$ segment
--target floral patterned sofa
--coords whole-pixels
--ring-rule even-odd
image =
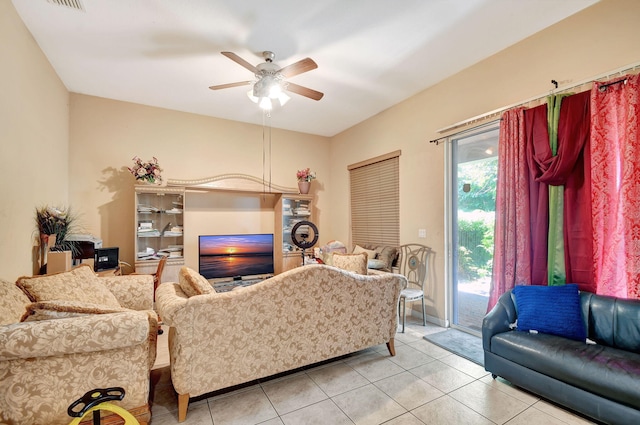
[[[169,326],[169,344],[172,382],[178,395],[178,420],[185,421],[189,398],[347,354],[385,342],[391,354],[395,356],[394,341],[397,324],[397,310],[400,291],[406,284],[406,279],[400,275],[373,271],[366,274],[366,257],[357,256],[364,259],[364,275],[325,265],[309,265],[290,270],[251,286],[237,288],[230,292],[216,293],[206,279],[186,267],[180,270],[178,283],[162,283],[156,291],[157,308],[164,324]]]
[[[0,280],[0,423],[16,425],[39,424],[55,425],[68,423],[73,419],[66,414],[68,406],[87,392],[96,388],[123,387],[126,393],[124,400],[115,403],[126,409],[136,417],[141,424],[147,424],[150,419],[149,399],[150,373],[156,354],[157,316],[153,311],[153,277],[149,275],[129,276],[97,277],[89,266],[80,266],[70,271],[51,275],[18,278],[16,283]]]

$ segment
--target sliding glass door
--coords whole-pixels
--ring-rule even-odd
[[[449,213],[449,229],[450,255],[449,268],[450,320],[453,326],[478,334],[481,330],[482,320],[486,312],[488,300],[492,268],[493,246],[495,215],[495,200],[497,177],[499,123],[496,122],[478,129],[460,134],[450,140]]]

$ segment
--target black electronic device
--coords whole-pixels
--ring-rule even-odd
[[[72,251],[72,256],[75,265],[79,264],[81,260],[91,259],[95,259],[95,250],[102,247],[102,240],[90,234],[71,234],[66,236],[66,240],[74,243],[77,249]]]
[[[306,249],[312,248],[317,243],[319,236],[318,230],[314,223],[307,221],[300,221],[293,226],[291,233],[291,237],[293,244],[302,249],[302,265],[305,264]]]
[[[119,266],[119,247],[111,247],[109,248],[99,248],[95,249],[94,264],[94,269],[96,272],[104,270],[114,269]]]

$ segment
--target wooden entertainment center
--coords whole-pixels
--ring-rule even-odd
[[[199,238],[183,223],[190,212],[186,202],[190,193],[217,192],[222,191],[243,193],[249,196],[268,196],[274,198],[274,273],[278,274],[302,264],[302,253],[291,241],[290,231],[293,225],[301,219],[317,223],[316,211],[313,195],[300,195],[297,187],[287,187],[273,184],[253,176],[242,174],[226,174],[203,179],[191,180],[168,179],[166,186],[148,185],[135,185],[135,251],[136,255],[135,268],[137,273],[154,273],[159,262],[158,253],[169,255],[162,281],[177,281],[179,269],[185,265],[184,248],[185,241]]]

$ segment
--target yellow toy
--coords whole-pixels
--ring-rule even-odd
[[[72,403],[68,409],[68,415],[76,418],[71,421],[69,425],[78,425],[88,413],[93,413],[93,425],[100,425],[100,410],[110,411],[117,414],[125,420],[125,425],[139,425],[139,423],[131,413],[119,406],[108,402],[114,400],[122,400],[125,394],[124,389],[120,387],[114,387],[103,389],[95,389],[88,392],[81,398]]]

